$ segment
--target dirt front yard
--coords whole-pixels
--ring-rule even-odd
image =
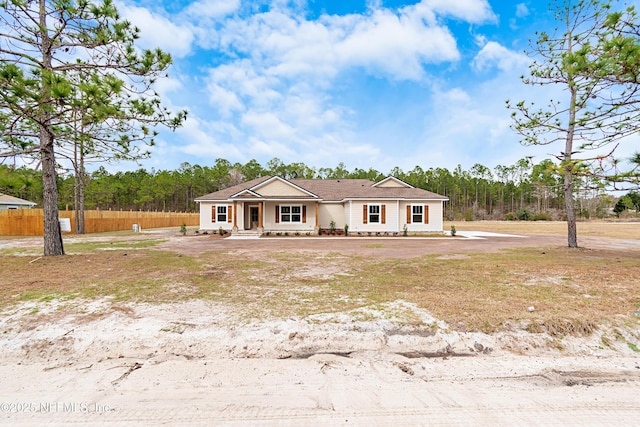
[[[0,239],[0,310],[0,422],[11,425],[72,424],[87,425],[383,425],[608,424],[640,419],[637,392],[640,382],[640,224],[605,224],[581,231],[578,250],[567,250],[561,224],[541,224],[536,228],[504,229],[518,224],[456,223],[459,238],[320,238],[226,239],[167,230],[64,237],[68,257],[43,258],[40,239]]]

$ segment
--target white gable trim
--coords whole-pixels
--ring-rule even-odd
[[[240,197],[242,194],[247,193],[252,196],[262,199],[264,197],[257,193],[256,193],[250,189],[244,189],[239,192],[234,194],[229,197],[229,199],[234,199],[232,198]]]
[[[372,185],[372,187],[376,187],[390,180],[395,182],[407,188],[414,188],[414,187],[407,183],[395,177],[391,176],[388,177]]]

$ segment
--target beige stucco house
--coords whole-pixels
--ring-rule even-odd
[[[288,180],[275,176],[265,176],[197,198],[200,209],[200,230],[217,230],[221,227],[228,231],[254,230],[258,233],[267,232],[286,232],[315,233],[320,228],[327,229],[333,221],[337,230],[348,224],[349,233],[386,232],[401,233],[406,225],[408,232],[437,232],[443,230],[443,207],[446,197],[414,187],[394,177],[389,177],[375,183],[365,179],[313,180]]]

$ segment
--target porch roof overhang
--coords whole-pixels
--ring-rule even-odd
[[[270,202],[306,202],[313,201],[311,202],[320,201],[322,200],[318,198],[298,197],[285,197],[279,196],[281,197],[265,197],[261,199],[261,201]]]
[[[361,201],[385,202],[394,201],[416,202],[437,201],[446,201],[450,200],[446,197],[426,198],[414,198],[392,197],[383,198],[381,197],[361,197],[355,198],[347,197],[338,202]]]
[[[262,197],[262,196],[258,198],[254,197],[235,197],[226,199],[214,200],[195,200],[198,202],[204,202],[216,204],[217,203],[228,203],[236,201],[241,202],[316,202],[314,201],[322,202],[322,199],[317,198],[299,197]]]

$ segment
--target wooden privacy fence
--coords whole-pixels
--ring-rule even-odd
[[[183,224],[190,226],[199,226],[199,213],[124,211],[113,211],[91,210],[85,212],[85,232],[89,233],[124,230],[132,230],[135,223],[141,229],[171,227],[179,227]],[[44,214],[42,209],[17,209],[13,210],[0,210],[0,235],[15,236],[41,236],[44,232]],[[75,216],[74,211],[59,211],[59,218],[70,218],[72,234],[75,231]]]

